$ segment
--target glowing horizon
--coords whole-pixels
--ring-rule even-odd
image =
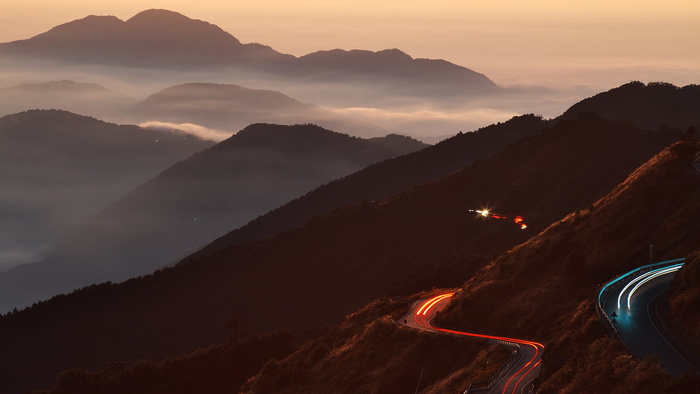
[[[366,0],[351,2],[301,0],[292,4],[277,0],[258,1],[244,0],[235,3],[219,0],[205,0],[194,3],[183,0],[138,2],[130,0],[112,4],[95,3],[82,0],[67,0],[60,3],[36,0],[22,1],[10,0],[3,3],[0,15],[0,42],[29,38],[60,24],[91,15],[113,15],[125,21],[145,9],[164,8],[215,24],[244,42],[259,42],[282,52],[298,56],[321,50],[338,48],[377,50],[397,48],[415,57],[444,59],[485,74],[499,84],[535,84],[549,86],[588,84],[610,86],[634,79],[645,81],[661,80],[677,84],[700,83],[700,23],[700,3],[686,0],[656,1],[573,1],[564,3],[548,0],[527,3],[511,0],[479,4],[450,0],[427,3],[414,1],[402,2],[391,0],[379,3]]]

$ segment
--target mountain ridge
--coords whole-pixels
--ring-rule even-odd
[[[453,86],[457,77],[457,85],[462,89],[471,89],[473,94],[495,93],[501,89],[484,75],[446,61],[415,59],[396,49],[375,52],[362,50],[343,50],[319,51],[299,57],[280,53],[267,46],[255,43],[243,44],[235,37],[213,24],[189,18],[176,12],[164,10],[146,10],[123,22],[116,17],[92,16],[63,24],[31,38],[0,44],[0,53],[38,57],[70,63],[117,65],[171,69],[198,67],[243,67],[254,73],[292,78],[304,77],[311,80],[334,81],[339,77],[356,79],[371,70],[367,76],[382,76],[384,83],[396,87],[409,82],[420,86],[438,84],[435,89],[459,93]],[[408,80],[417,76],[424,80]],[[416,91],[417,87],[412,87],[408,91]]]
[[[677,127],[691,127],[700,128],[700,113],[692,109],[700,107],[700,85],[694,84],[679,86],[662,82],[652,82],[647,84],[637,81],[633,81],[582,100],[571,106],[560,118],[571,118],[582,112],[593,112],[610,119],[617,120],[634,119],[635,122],[644,127],[656,127],[664,124]]]
[[[172,165],[67,231],[56,241],[51,253],[40,262],[15,269],[0,275],[0,304],[5,310],[25,305],[80,287],[109,280],[121,281],[133,276],[144,275],[173,262],[224,233],[322,184],[360,169],[369,164],[421,148],[426,145],[406,137],[392,137],[390,142],[380,139],[367,140],[309,125],[286,126],[263,124],[254,124],[228,139]]]
[[[124,194],[136,184],[144,181],[168,166],[212,144],[189,136],[148,130],[133,126],[119,125],[64,111],[50,110],[32,110],[1,117],[0,123],[0,182],[3,192],[0,198],[0,265],[4,270],[20,263],[27,263],[43,257],[51,244],[67,229]],[[20,253],[15,260],[13,254]]]
[[[508,121],[483,128],[473,132],[460,133],[426,149],[374,165],[338,180],[329,183],[232,231],[211,243],[188,258],[214,253],[217,249],[262,239],[301,225],[313,216],[327,213],[336,207],[357,204],[365,200],[383,200],[415,185],[434,180],[467,166],[475,159],[493,154],[515,140],[540,132],[547,125],[546,121],[532,114],[512,118]]]
[[[614,120],[631,122],[650,128],[665,127],[673,122],[673,117],[663,110],[670,103],[686,100],[694,94],[700,95],[700,87],[689,85],[681,88],[666,84],[642,84],[635,81],[604,92],[600,93],[572,106],[563,114],[553,120],[546,121],[533,115],[524,115],[496,125],[491,125],[470,133],[461,133],[420,152],[408,155],[396,161],[395,165],[408,166],[416,174],[423,173],[412,181],[405,180],[396,188],[384,190],[374,195],[366,194],[364,198],[380,200],[418,183],[426,182],[470,164],[471,160],[479,156],[486,157],[505,147],[507,143],[538,132],[548,125],[561,120],[574,119],[592,109],[604,108],[609,112],[615,112],[625,116],[617,115]],[[300,225],[314,214],[320,214],[324,212],[320,210],[311,211],[302,209],[305,200],[314,201],[314,207],[324,207],[326,213],[334,207],[359,203],[361,198],[353,200],[337,197],[341,195],[350,196],[360,187],[346,188],[339,182],[333,182],[276,210],[272,211],[216,240],[201,250],[194,253],[193,257],[213,253],[216,249],[264,238],[280,231]],[[373,184],[378,190],[402,179],[396,168],[390,169],[394,163],[386,162],[371,167],[345,178],[347,182]],[[695,112],[692,99],[690,104],[679,106],[685,109],[681,117],[684,121],[676,122],[678,126],[687,127],[700,120],[700,116]],[[633,113],[625,98],[631,95],[643,97],[649,104],[641,112]],[[435,154],[430,160],[439,171],[431,172],[426,165],[421,167],[411,163],[411,157],[426,156]],[[462,156],[465,160],[450,162],[451,158],[470,150],[470,145],[479,146],[483,153],[470,156]],[[392,182],[376,182],[368,178],[368,171],[384,171],[384,178],[392,179]],[[329,196],[335,194],[335,205],[327,204]],[[486,142],[486,138],[495,138],[491,145]],[[653,92],[661,90],[665,93],[659,96]],[[652,105],[652,98],[656,98],[656,105]],[[299,215],[304,210],[305,215]]]

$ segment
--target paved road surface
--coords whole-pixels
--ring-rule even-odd
[[[620,286],[603,300],[602,305],[605,312],[611,319],[615,319],[614,324],[619,336],[632,355],[639,359],[651,356],[657,357],[665,369],[675,376],[680,376],[692,370],[692,364],[688,360],[688,356],[683,353],[682,349],[676,349],[664,329],[656,312],[655,302],[661,294],[667,290],[672,282],[675,271],[663,273],[640,286],[630,299],[629,308],[627,301],[629,293],[635,286],[631,286],[619,297],[625,286]],[[618,297],[620,301],[620,307],[618,310]]]

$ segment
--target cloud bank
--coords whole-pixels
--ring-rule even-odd
[[[234,133],[217,129],[209,128],[199,125],[191,123],[175,123],[156,121],[149,121],[138,124],[140,127],[155,130],[163,130],[163,129],[182,133],[194,136],[200,139],[209,141],[220,142],[232,136]]]

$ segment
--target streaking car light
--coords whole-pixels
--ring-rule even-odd
[[[676,271],[683,265],[681,264],[670,267],[661,268],[647,272],[632,280],[622,289],[618,295],[617,306],[618,311],[622,307],[621,303],[624,293],[631,287],[637,283],[647,278],[651,275],[658,273],[664,274]],[[628,299],[628,310],[629,308],[629,301],[631,295]]]
[[[651,275],[648,275],[635,286],[630,292],[627,299],[628,309],[629,311],[631,308],[631,299],[633,295],[639,287],[657,277],[673,272],[677,271],[682,267],[678,266],[677,267],[673,267],[662,270],[656,272]]]
[[[484,209],[480,210],[469,210],[469,212],[474,212],[483,217],[489,217],[489,218],[505,220],[509,219],[509,216],[492,212],[488,209]],[[527,229],[527,226],[522,216],[513,216],[512,220],[514,224],[518,225],[522,230]]]

